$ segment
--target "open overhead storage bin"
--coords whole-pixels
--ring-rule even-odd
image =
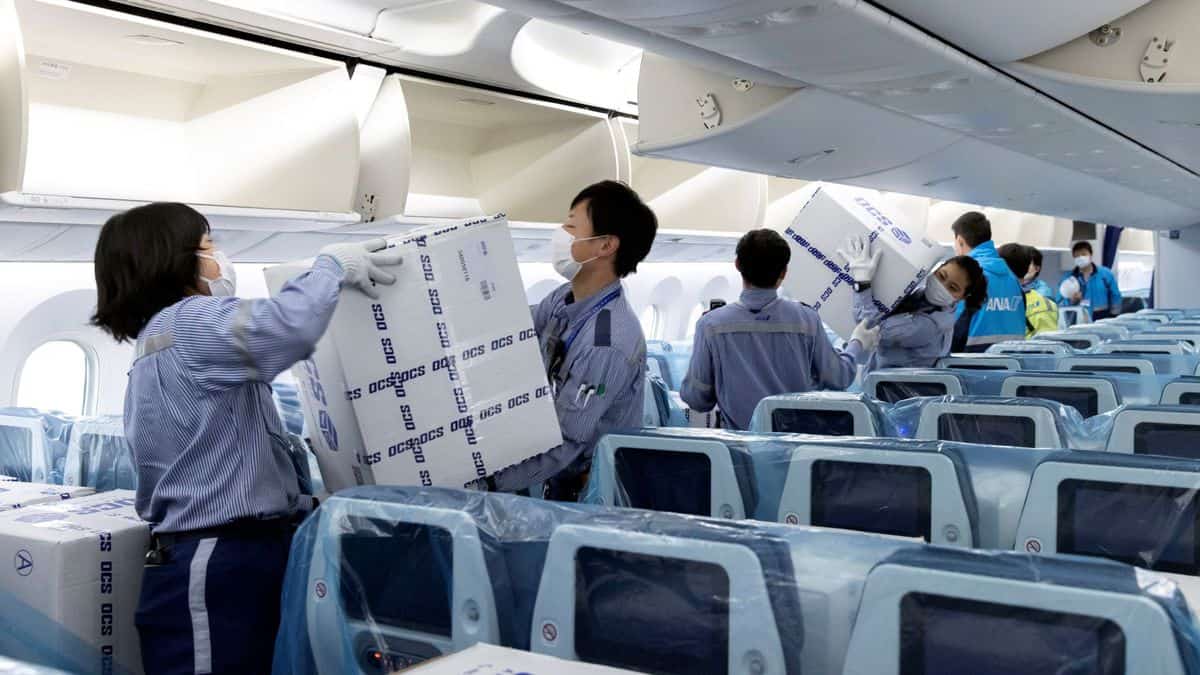
[[[216,227],[281,230],[327,228],[358,221],[353,209],[359,159],[359,134],[344,64],[62,0],[0,0],[0,209],[0,221],[96,225],[115,212],[146,201],[186,201],[208,214]]]

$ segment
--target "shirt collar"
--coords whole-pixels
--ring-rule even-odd
[[[563,311],[569,322],[573,322],[579,317],[584,315],[590,311],[613,292],[623,290],[619,280],[605,287],[582,302],[567,302],[564,304]],[[565,297],[565,301],[573,300],[573,294],[569,291]]]
[[[999,256],[993,240],[988,240],[988,241],[981,243],[970,252],[970,257],[978,259],[981,258],[998,258]]]
[[[743,290],[740,296],[740,303],[748,309],[752,311],[758,311],[777,299],[778,295],[777,289],[748,288]]]

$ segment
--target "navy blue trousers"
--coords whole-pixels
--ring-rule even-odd
[[[270,674],[275,640],[280,618],[280,598],[288,557],[291,534],[279,534],[198,539],[176,543],[165,551],[164,565],[146,566],[136,618],[145,673],[151,675],[218,673]]]

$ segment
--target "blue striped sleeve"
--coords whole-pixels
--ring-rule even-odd
[[[173,329],[177,351],[199,386],[212,391],[250,381],[272,382],[283,371],[310,355],[327,328],[337,304],[343,272],[337,262],[326,256],[319,256],[311,269],[288,281],[275,298],[253,300],[196,296],[181,303],[176,314]]]

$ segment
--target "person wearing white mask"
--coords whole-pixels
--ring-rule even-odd
[[[923,285],[904,298],[891,311],[885,311],[877,303],[870,286],[880,257],[871,253],[871,244],[866,237],[856,236],[848,239],[844,248],[837,251],[847,262],[851,277],[855,280],[854,319],[880,328],[877,350],[867,365],[868,370],[887,368],[932,368],[938,359],[950,353],[956,319],[956,306],[961,300],[970,309],[979,309],[987,300],[987,279],[979,262],[969,256],[956,256],[944,261],[927,277]]]
[[[120,342],[136,342],[136,356],[130,368],[123,421],[138,477],[135,507],[153,532],[136,618],[146,673],[270,673],[272,649],[279,622],[280,596],[293,527],[313,505],[302,498],[281,422],[273,404],[270,385],[277,375],[311,354],[328,325],[344,286],[377,296],[376,284],[392,284],[397,278],[381,267],[401,264],[401,255],[383,240],[333,245],[321,250],[310,269],[289,281],[275,298],[250,300],[236,298],[236,274],[229,258],[215,247],[205,217],[184,204],[155,202],[111,217],[100,231],[94,258],[98,300],[92,322]]]
[[[603,181],[585,188],[572,200],[565,224],[552,235],[553,268],[567,281],[533,308],[533,318],[564,441],[560,446],[474,483],[473,488],[519,493],[544,483],[544,498],[560,501],[577,501],[589,475],[593,448],[600,437],[615,430],[639,428],[642,424],[646,362],[646,340],[621,282],[649,253],[659,226],[655,214],[629,186],[615,181]]]
[[[1094,263],[1092,246],[1089,242],[1081,241],[1074,244],[1072,250],[1075,265],[1073,269],[1064,274],[1060,287],[1059,303],[1063,305],[1088,307],[1094,320],[1109,318],[1120,314],[1123,298],[1114,275],[1110,269]],[[1076,280],[1076,284],[1065,283],[1072,279]]]

